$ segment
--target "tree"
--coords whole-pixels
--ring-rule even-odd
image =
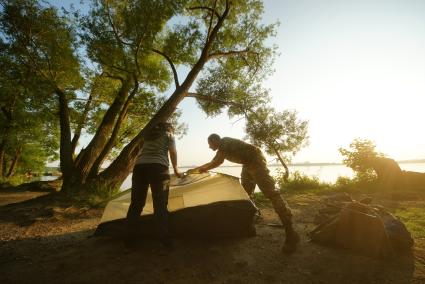
[[[8,178],[12,176],[16,173],[24,173],[28,171],[39,171],[43,170],[45,161],[51,158],[57,158],[56,152],[59,148],[58,141],[58,128],[55,122],[54,115],[50,110],[51,105],[45,100],[40,100],[40,94],[44,94],[45,87],[42,82],[35,81],[31,71],[28,67],[20,62],[13,45],[6,41],[1,40],[0,61],[0,93],[2,94],[0,98],[0,175]]]
[[[384,154],[376,151],[376,146],[374,142],[370,140],[366,139],[356,138],[349,144],[349,149],[339,148],[339,151],[343,157],[343,164],[350,168],[356,173],[356,177],[360,180],[367,180],[374,179],[376,176],[371,164],[371,161],[376,158],[385,157]]]
[[[37,79],[50,87],[45,93],[50,94],[49,101],[54,97],[59,110],[60,132],[61,137],[60,156],[64,192],[99,190],[110,192],[116,190],[128,175],[142,146],[145,133],[158,121],[175,120],[178,115],[177,107],[184,98],[192,96],[191,88],[196,87],[196,97],[201,102],[206,97],[220,98],[229,96],[238,101],[248,102],[253,105],[263,98],[254,92],[242,93],[243,88],[255,89],[270,72],[275,49],[264,45],[266,39],[274,35],[275,25],[264,25],[260,23],[263,7],[260,0],[239,1],[217,0],[204,1],[186,0],[176,1],[118,0],[93,0],[88,15],[65,13],[61,17],[53,7],[39,5],[35,0],[2,1],[1,24],[4,36],[13,48],[15,56],[36,75]],[[82,132],[93,134],[92,139],[79,153],[75,153]],[[103,171],[98,170],[106,159],[112,160],[111,164]],[[164,92],[169,89],[172,82],[171,96],[164,97]],[[86,50],[76,49],[77,45],[83,45]],[[76,24],[80,41],[76,39]],[[208,82],[212,83],[208,88],[204,88]],[[85,63],[85,69],[80,68]]]
[[[18,64],[26,67],[32,79],[43,87],[43,91],[36,94],[36,99],[44,102],[45,106],[49,106],[53,109],[59,109],[60,133],[60,161],[65,184],[69,183],[69,179],[74,168],[72,156],[71,136],[68,99],[75,95],[73,91],[79,89],[83,83],[80,73],[80,63],[75,55],[74,32],[72,28],[63,17],[58,16],[56,9],[42,6],[34,0],[21,0],[17,1],[3,0],[1,4],[3,8],[0,15],[0,21],[2,37],[8,46],[12,55]]]
[[[223,92],[219,82],[224,82],[233,77],[234,85],[241,87],[247,78],[251,78],[255,83],[261,80],[270,68],[270,63],[274,55],[273,48],[264,47],[264,40],[274,33],[274,25],[264,26],[259,23],[263,8],[260,1],[220,1],[183,1],[174,7],[175,15],[184,18],[183,23],[173,24],[169,22],[156,33],[147,32],[154,40],[143,42],[141,49],[153,59],[160,59],[162,63],[168,64],[174,81],[175,89],[171,95],[137,135],[123,149],[111,165],[90,182],[95,187],[113,188],[120,184],[130,172],[143,141],[143,137],[147,130],[157,122],[169,119],[175,111],[179,103],[185,98],[193,95],[190,89],[200,76],[198,87],[203,82],[217,82],[207,95],[201,88],[197,88],[197,96],[200,101],[199,96],[220,96]],[[130,33],[122,27],[120,32],[114,32],[117,42],[123,46],[138,47],[122,37]],[[152,1],[131,1],[131,11],[138,11],[137,5],[144,4],[148,9],[152,7]],[[185,66],[189,70],[183,81],[177,74],[178,66]],[[164,15],[161,9],[154,7],[145,18],[149,20],[152,15]],[[108,70],[116,70],[124,69],[125,65],[114,62]],[[143,23],[145,19],[139,17],[135,24]],[[113,27],[112,32],[121,25],[112,24],[109,28]],[[118,15],[119,8],[112,15]],[[111,24],[116,22],[107,20]]]
[[[285,169],[284,181],[287,181],[289,174],[289,170],[286,163],[290,159],[290,155],[295,155],[301,148],[307,144],[307,138],[308,122],[297,118],[297,112],[286,110],[282,112],[277,112],[272,108],[264,107],[260,107],[248,113],[247,116],[245,129],[247,136],[253,144],[265,149],[266,153],[276,156],[278,160]]]

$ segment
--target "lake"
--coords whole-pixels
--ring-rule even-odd
[[[336,165],[313,165],[293,165],[289,166],[290,173],[297,171],[303,174],[310,176],[314,176],[318,177],[320,181],[325,182],[334,183],[339,176],[353,177],[353,171],[349,168],[343,165],[336,164]],[[214,169],[215,172],[219,172],[227,174],[234,176],[239,177],[241,172],[242,166],[225,166]],[[399,163],[401,169],[406,171],[425,172],[425,163]],[[121,187],[122,190],[127,189],[131,187],[131,175],[129,175]],[[270,172],[274,176],[283,168],[279,166],[269,166]],[[190,168],[181,167],[179,171],[183,172]]]

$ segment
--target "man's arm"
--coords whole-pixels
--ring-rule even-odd
[[[215,168],[222,164],[224,161],[224,156],[219,152],[218,151],[216,155],[213,159],[213,160],[208,163],[205,164],[194,169],[195,171],[198,170],[201,172],[206,172],[211,169]]]

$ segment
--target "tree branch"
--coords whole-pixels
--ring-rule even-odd
[[[131,72],[121,67],[116,66],[111,64],[107,64],[101,57],[98,57],[99,62],[102,64],[114,69],[131,74]]]
[[[176,88],[178,88],[180,86],[177,72],[175,66],[172,61],[171,58],[164,53],[156,49],[152,49],[152,51],[163,56],[168,62],[172,69],[174,77]]]
[[[210,7],[204,6],[195,6],[187,8],[189,10],[206,10],[210,12],[210,13],[214,13],[217,17],[218,18],[220,18],[220,16],[218,12],[214,9]]]
[[[214,12],[211,11],[211,15],[208,29],[207,33],[206,42],[208,42],[211,30],[213,20],[214,16]],[[213,11],[217,10],[216,9],[216,6],[217,0],[214,1]],[[219,15],[216,16],[219,18]]]
[[[89,97],[86,101],[86,103],[83,112],[80,117],[78,121],[78,124],[75,131],[74,135],[71,141],[72,150],[72,154],[74,154],[79,139],[81,135],[82,130],[86,121],[88,114],[90,110],[91,104],[93,100],[93,97],[91,93]]]
[[[112,30],[117,41],[122,45],[134,46],[131,44],[133,43],[128,43],[124,41],[118,33],[118,32],[115,26],[111,17],[109,5],[108,4],[106,0],[106,5],[107,15],[108,21],[111,26]]]
[[[105,77],[118,80],[121,81],[121,84],[124,80],[124,78],[120,76],[110,74],[110,73],[103,71],[100,75],[101,77]]]
[[[190,97],[202,100],[211,102],[220,103],[225,105],[229,105],[233,106],[242,107],[242,105],[234,102],[232,101],[228,101],[210,97],[196,93],[190,92],[188,92],[187,97]]]
[[[91,99],[77,98],[71,98],[73,99],[69,99],[69,101],[86,101],[86,102],[90,100],[90,101],[95,102],[97,102],[109,104],[111,103],[105,100],[93,99],[89,100]]]
[[[258,53],[257,52],[253,52],[248,49],[244,49],[246,50],[239,50],[241,51],[235,50],[224,52],[216,52],[209,55],[209,59],[211,59],[223,57],[233,56],[238,55],[251,54],[258,55]]]
[[[225,19],[229,13],[230,9],[230,5],[229,0],[226,0],[226,7],[222,15],[218,17],[218,20],[216,24],[211,32],[210,36],[204,47],[202,52],[201,57],[205,56],[206,61],[207,60],[209,59],[208,56],[209,49],[211,48],[212,43],[217,35],[218,32],[221,27],[222,26]]]

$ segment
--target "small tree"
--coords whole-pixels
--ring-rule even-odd
[[[308,138],[307,134],[308,128],[308,122],[297,118],[297,112],[286,110],[278,113],[275,109],[266,107],[261,107],[253,111],[249,112],[246,117],[246,123],[245,130],[247,134],[247,137],[252,143],[265,150],[267,154],[274,155],[285,169],[285,173],[282,178],[286,182],[289,176],[289,170],[286,164],[292,156],[308,143]]]
[[[371,161],[375,158],[381,157],[385,157],[384,154],[376,151],[376,146],[374,142],[370,140],[366,139],[357,138],[349,145],[349,149],[339,148],[339,151],[343,157],[343,164],[350,168],[355,172],[356,176],[359,180],[372,180],[376,178],[376,175],[371,165]]]

